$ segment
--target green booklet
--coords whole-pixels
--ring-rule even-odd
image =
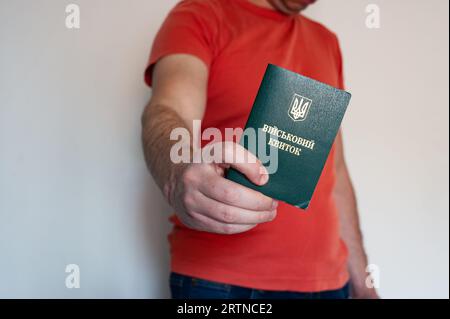
[[[269,182],[262,186],[258,186],[249,181],[244,175],[231,168],[226,174],[228,179],[258,191],[268,196],[285,202],[303,209],[307,209],[335,138],[337,134],[351,96],[348,92],[333,87],[285,69],[269,64],[266,71],[250,114],[240,144],[257,156],[268,170],[270,175]],[[251,139],[247,133],[248,129],[256,131],[256,141]]]

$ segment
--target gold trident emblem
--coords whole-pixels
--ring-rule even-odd
[[[301,121],[305,119],[309,110],[312,101],[311,100],[299,95],[295,94],[291,104],[291,107],[289,113],[290,117],[295,121]]]

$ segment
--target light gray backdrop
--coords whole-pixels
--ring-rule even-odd
[[[68,30],[65,26],[65,6],[72,2],[59,0],[0,0],[0,297],[96,297],[167,297],[168,251],[166,236],[169,229],[167,217],[170,210],[147,174],[140,148],[140,113],[151,95],[141,79],[153,37],[168,11],[177,1],[111,0],[78,0],[81,10],[81,30]],[[319,20],[338,33],[344,53],[347,85],[354,97],[344,123],[346,154],[357,192],[365,238],[371,261],[380,268],[380,291],[383,297],[449,297],[448,140],[448,1],[374,0],[321,0],[305,13]],[[365,26],[365,6],[370,3],[378,4],[381,10],[381,28],[373,30]],[[73,263],[79,265],[81,272],[81,289],[67,289],[65,267]]]

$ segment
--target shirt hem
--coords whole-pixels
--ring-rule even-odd
[[[201,267],[196,263],[187,261],[179,262],[172,264],[172,271],[184,275],[231,285],[239,286],[253,289],[279,291],[306,292],[319,292],[339,289],[345,286],[349,280],[349,275],[346,270],[332,277],[314,278],[304,278],[296,277],[258,276],[254,274],[242,273],[237,272],[224,268],[208,266],[207,268]]]

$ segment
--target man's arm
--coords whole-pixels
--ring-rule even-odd
[[[335,159],[336,175],[336,183],[334,191],[334,195],[339,214],[341,230],[341,235],[349,250],[349,260],[348,264],[351,280],[351,293],[353,298],[366,298],[364,299],[378,298],[376,289],[366,287],[366,279],[368,275],[366,268],[368,264],[368,259],[364,249],[361,229],[360,228],[356,198],[350,177],[344,157],[342,134],[340,131],[336,139]]]
[[[168,188],[173,180],[177,172],[185,168],[184,164],[172,165],[170,158],[170,149],[178,141],[170,141],[170,132],[175,128],[185,128],[192,132],[192,121],[202,119],[205,110],[206,96],[206,87],[208,72],[206,66],[196,58],[186,55],[173,55],[162,59],[154,66],[152,79],[153,87],[151,100],[144,110],[141,120],[142,124],[142,139],[144,155],[149,169],[158,185],[167,199],[170,192]]]
[[[208,78],[207,66],[199,59],[193,56],[184,54],[173,54],[165,57],[158,61],[153,71],[152,81],[153,85],[152,97],[142,116],[142,142],[147,165],[156,182],[181,221],[187,226],[197,230],[225,234],[232,234],[246,231],[261,223],[273,220],[276,215],[277,202],[258,192],[232,182],[224,178],[224,167],[231,166],[245,175],[255,184],[262,185],[268,181],[268,175],[260,161],[238,144],[225,142],[220,145],[224,160],[234,157],[230,154],[238,155],[250,160],[236,158],[236,162],[220,163],[195,163],[174,164],[170,158],[170,150],[177,141],[170,141],[171,131],[176,128],[185,128],[192,133],[194,120],[202,119],[205,110]]]

